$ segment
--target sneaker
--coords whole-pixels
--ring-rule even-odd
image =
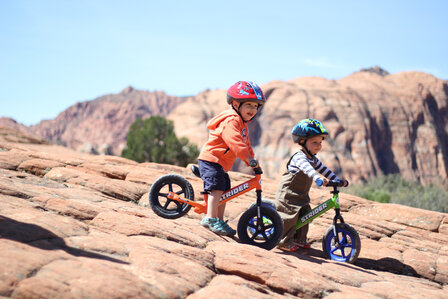
[[[209,227],[218,221],[218,219],[217,218],[205,217],[201,220],[200,224],[204,227],[209,228],[211,228]]]
[[[228,234],[228,233],[223,226],[222,227],[221,221],[217,220],[209,225],[208,229],[215,233],[219,235],[227,236]]]
[[[298,250],[299,248],[299,246],[298,245],[293,243],[288,243],[290,244],[286,244],[278,246],[279,249],[283,251],[290,252],[294,252]]]
[[[295,243],[298,247],[306,249],[310,249],[311,247],[311,245],[305,241],[306,242],[299,242]]]
[[[231,228],[227,223],[222,220],[219,220],[209,225],[209,229],[213,232],[219,235],[226,236],[232,236],[237,232]]]
[[[226,221],[220,220],[220,223],[222,227],[226,230],[228,236],[234,236],[236,234],[236,230],[232,229],[228,224],[228,221]]]

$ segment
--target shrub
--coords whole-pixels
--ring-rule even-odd
[[[351,186],[348,190],[349,193],[374,201],[385,203],[393,203],[410,206],[423,209],[447,213],[448,211],[448,192],[439,186],[435,185],[424,186],[415,182],[406,181],[398,175],[388,175],[386,176],[381,176],[363,184],[355,185]]]
[[[189,143],[188,139],[184,137],[178,139],[174,131],[174,126],[172,122],[160,116],[152,116],[144,120],[138,118],[130,127],[127,138],[127,146],[122,152],[121,156],[139,162],[150,162],[170,164],[184,166],[195,161],[199,153],[197,146]]]

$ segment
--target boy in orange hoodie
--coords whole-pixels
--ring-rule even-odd
[[[257,84],[249,81],[238,81],[227,90],[227,103],[231,105],[232,109],[227,110],[214,117],[208,122],[207,127],[210,131],[208,140],[202,149],[198,159],[198,164],[201,177],[204,182],[204,190],[209,192],[207,214],[201,221],[201,225],[220,235],[233,236],[237,232],[223,220],[225,208],[225,204],[218,206],[223,192],[231,188],[228,172],[238,157],[249,166],[249,162],[254,158],[254,153],[250,144],[247,123],[253,119],[262,105],[267,101],[262,91]]]

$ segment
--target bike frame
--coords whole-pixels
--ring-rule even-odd
[[[345,223],[340,213],[339,196],[339,192],[336,186],[333,186],[333,191],[330,192],[334,195],[330,199],[319,205],[313,209],[305,215],[299,217],[298,221],[296,225],[296,230],[311,222],[315,219],[319,217],[331,209],[335,209],[336,214],[333,220],[334,227],[335,229],[338,219],[341,223]],[[335,239],[338,241],[337,235],[335,230]]]
[[[254,178],[240,184],[235,187],[223,192],[219,205],[222,205],[233,199],[250,191],[253,189],[256,189],[257,199],[257,205],[260,206],[261,204],[261,194],[262,190],[261,183],[261,174],[256,174]],[[188,204],[194,207],[194,212],[201,214],[207,212],[208,196],[209,192],[203,192],[204,198],[204,203],[199,203],[181,196],[172,191],[170,191],[167,196],[168,199]]]

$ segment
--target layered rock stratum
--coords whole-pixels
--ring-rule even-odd
[[[288,81],[273,81],[261,86],[269,100],[264,108],[250,125],[251,139],[256,155],[260,159],[267,177],[274,179],[280,175],[288,158],[299,148],[291,141],[290,132],[295,123],[304,118],[311,117],[321,119],[331,134],[319,156],[323,162],[341,176],[356,182],[365,181],[380,175],[398,173],[406,179],[426,184],[433,183],[447,186],[448,168],[448,82],[422,72],[406,72],[391,74],[377,67],[360,71],[339,80],[329,80],[317,77],[303,77]],[[125,146],[128,128],[135,119],[159,115],[166,117],[174,122],[177,135],[188,139],[200,147],[207,139],[206,121],[228,107],[225,98],[225,90],[207,90],[194,96],[182,97],[170,96],[161,91],[150,92],[138,90],[129,87],[118,94],[106,95],[90,101],[80,102],[63,111],[57,118],[43,121],[26,129],[52,143],[61,144],[80,151],[120,155]],[[10,120],[0,118],[0,124],[15,127],[25,127]],[[237,164],[233,170],[244,172],[246,166]]]
[[[312,248],[289,254],[275,249],[269,251],[240,243],[238,238],[221,237],[200,226],[199,221],[201,216],[191,211],[184,217],[173,220],[158,217],[148,206],[148,190],[158,177],[171,173],[179,174],[187,178],[195,188],[196,200],[200,201],[201,181],[192,175],[187,168],[150,163],[137,163],[117,156],[85,154],[65,147],[50,144],[32,135],[9,128],[0,128],[0,296],[5,298],[279,298],[446,298],[448,291],[448,214],[429,211],[398,205],[377,203],[343,193],[340,197],[344,219],[359,232],[362,244],[361,254],[354,264],[336,262],[322,258],[321,237],[332,223],[332,213],[328,213],[311,223],[309,238]],[[249,192],[228,204],[226,212],[230,225],[236,227],[239,216],[254,201],[255,193]],[[264,198],[273,199],[276,187],[276,180],[263,179]],[[312,205],[316,205],[330,195],[327,189],[311,189]],[[251,175],[231,171],[230,176],[234,184],[247,180]]]

